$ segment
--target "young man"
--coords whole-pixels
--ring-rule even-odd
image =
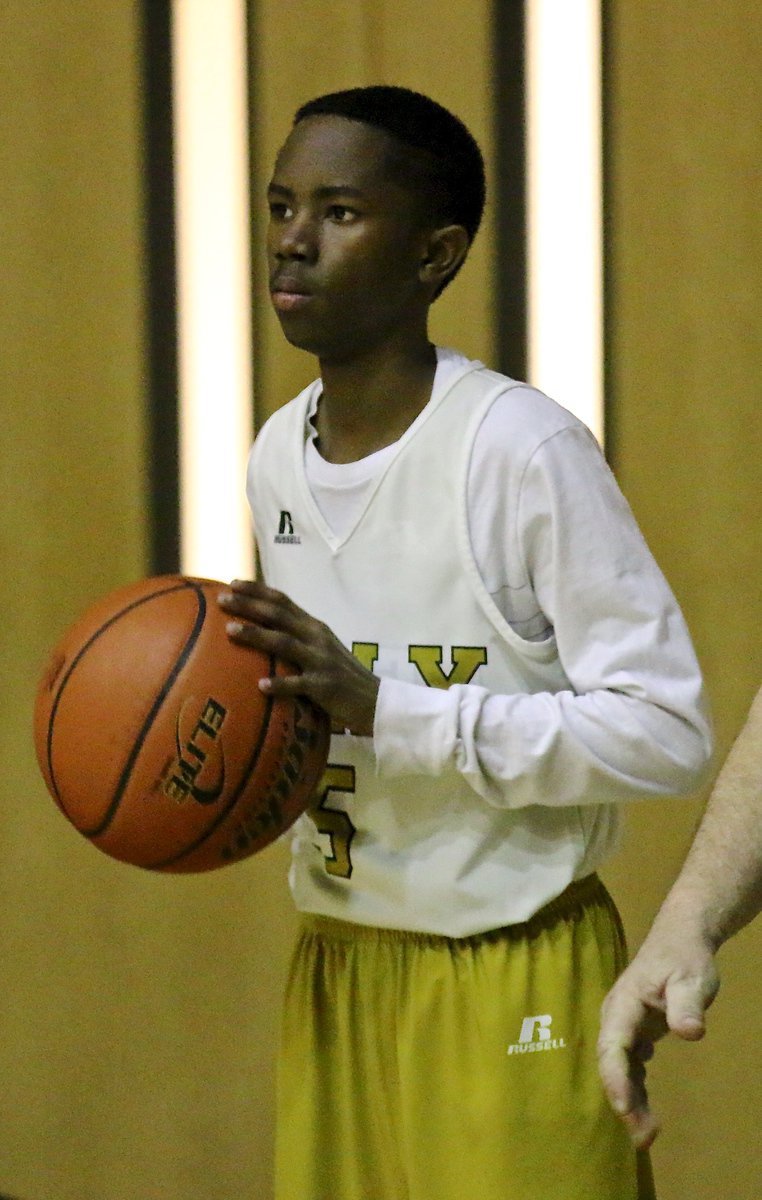
[[[605,1000],[599,1042],[600,1074],[613,1107],[621,1116],[636,1147],[650,1146],[658,1132],[659,1124],[650,1109],[645,1084],[644,1064],[652,1057],[654,1043],[669,1031],[687,1040],[699,1040],[705,1032],[705,1011],[714,1000],[720,984],[713,958],[721,945],[762,910],[762,688],[754,700],[747,720],[718,777],[684,865],[635,958]]]
[[[318,357],[321,377],[264,425],[252,453],[247,481],[265,582],[235,584],[224,599],[232,636],[295,663],[293,676],[262,685],[274,695],[305,694],[329,711],[337,731],[315,807],[295,825],[290,886],[304,922],[286,998],[279,1077],[277,1200],[506,1200],[642,1200],[653,1195],[647,1160],[636,1154],[605,1101],[594,1060],[599,1006],[625,959],[618,916],[594,871],[613,845],[619,808],[625,800],[691,789],[711,749],[697,664],[678,610],[589,431],[544,395],[428,341],[428,307],[461,267],[479,225],[485,196],[482,155],[462,123],[428,98],[397,88],[375,87],[324,96],[301,109],[277,160],[269,191],[271,296],[287,339]]]

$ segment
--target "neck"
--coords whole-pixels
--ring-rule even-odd
[[[398,440],[429,401],[436,365],[436,351],[425,336],[414,343],[378,348],[345,362],[320,360],[323,391],[317,416],[317,426],[321,456],[335,463],[355,461]]]

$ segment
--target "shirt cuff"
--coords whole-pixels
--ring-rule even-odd
[[[452,695],[446,690],[408,683],[390,678],[382,678],[378,693],[374,724],[374,746],[377,773],[386,777],[406,774],[439,775],[452,758],[457,742],[457,706]]]

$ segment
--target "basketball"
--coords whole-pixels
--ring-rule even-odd
[[[85,612],[56,645],[37,688],[34,719],[35,750],[45,784],[58,806],[78,832],[111,857],[156,872],[202,872],[236,862],[260,850],[289,828],[306,808],[321,778],[327,755],[330,725],[326,714],[304,698],[276,699],[258,690],[260,677],[293,674],[293,668],[256,650],[232,642],[225,631],[228,618],[216,601],[225,584],[170,574],[146,579],[106,595]]]

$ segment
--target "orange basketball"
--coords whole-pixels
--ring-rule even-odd
[[[35,748],[46,786],[64,814],[79,832],[112,857],[157,872],[194,872],[212,869],[246,858],[282,834],[306,808],[325,766],[329,737],[329,718],[306,699],[284,700],[265,695],[257,686],[260,677],[292,673],[292,669],[262,653],[230,641],[225,629],[227,618],[216,602],[222,583],[179,576],[149,578],[104,596],[73,625],[55,648],[38,687],[35,710]]]

